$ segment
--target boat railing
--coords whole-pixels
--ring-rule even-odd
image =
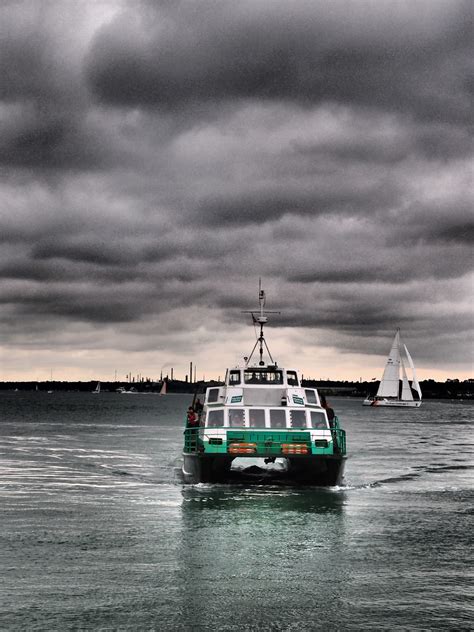
[[[199,451],[199,447],[202,445],[202,441],[200,439],[200,430],[203,428],[197,427],[187,427],[184,431],[184,453],[195,453]]]
[[[301,436],[293,432],[286,434],[284,430],[279,432],[281,435],[277,441],[272,440],[268,437],[266,432],[258,432],[251,438],[257,454],[262,452],[266,455],[281,455],[283,446],[292,444],[296,441],[298,444],[305,445],[306,449],[311,450],[311,442],[308,429],[303,428],[300,430]],[[195,426],[197,427],[187,427],[184,431],[184,453],[196,453],[204,450],[204,446],[203,439],[215,441],[213,437],[209,435],[203,427]],[[344,430],[338,427],[337,423],[331,425],[331,432],[333,440],[333,450],[334,454],[346,455],[346,434]],[[238,430],[230,430],[230,441],[233,442],[245,441],[249,440],[249,429],[244,429],[241,438]],[[222,443],[222,439],[218,439],[219,442]]]
[[[333,439],[334,445],[334,453],[345,455],[346,453],[346,434],[344,430],[340,428],[339,424],[339,420],[337,416],[334,416],[333,420],[329,420],[329,425]]]

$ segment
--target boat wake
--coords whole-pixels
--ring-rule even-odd
[[[470,471],[474,469],[474,465],[468,464],[431,464],[424,466],[417,466],[407,473],[388,477],[367,483],[346,486],[345,489],[368,489],[375,488],[422,479],[427,475],[449,473],[447,472]]]

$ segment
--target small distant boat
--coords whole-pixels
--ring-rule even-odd
[[[100,384],[100,380],[97,384],[96,388],[91,392],[94,394],[99,394],[101,389]]]
[[[130,390],[127,390],[123,387],[119,387],[116,392],[122,394],[136,394],[139,392],[133,387],[131,387]]]
[[[369,396],[364,400],[363,405],[368,406],[411,407],[420,407],[422,402],[422,393],[417,378],[414,364],[406,346],[401,344],[400,337],[400,330],[397,329],[378,390],[375,396]],[[408,379],[402,353],[402,348],[412,372],[412,380],[410,384]],[[400,381],[400,369],[402,378]]]
[[[167,393],[167,384],[165,380],[164,380],[161,387],[159,394],[160,395],[166,395]]]

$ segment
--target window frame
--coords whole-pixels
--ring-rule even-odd
[[[286,378],[288,386],[296,387],[300,386],[298,378],[297,372],[293,370],[287,370],[286,373]],[[290,375],[294,377],[295,383],[290,382]]]
[[[266,410],[262,408],[251,408],[249,409],[248,410],[248,427],[251,428],[255,429],[262,428],[266,428],[267,426],[267,419]],[[261,412],[264,415],[261,415],[263,419],[263,425],[252,425],[251,422],[251,413],[256,413],[260,416]]]
[[[219,391],[220,391],[219,387],[212,387],[208,389],[206,396],[206,400],[208,404],[213,404],[218,402],[219,400]],[[216,394],[215,398],[211,399],[211,393],[213,393],[216,392]]]
[[[268,411],[268,420],[269,426],[267,426],[273,430],[276,430],[281,429],[279,430],[287,429],[288,427],[288,418],[286,412],[286,408],[270,408]],[[284,421],[284,425],[282,426],[273,426],[272,423],[272,412],[281,413],[282,413]]]
[[[227,424],[229,428],[242,428],[247,427],[247,422],[246,424],[247,419],[246,410],[245,408],[229,408],[227,411]],[[242,424],[240,425],[233,425],[231,421],[231,416],[238,412],[242,412]]]
[[[289,409],[289,418],[290,426],[288,426],[292,429],[299,428],[303,428],[307,429],[308,427],[307,411],[303,408],[299,408],[301,409]],[[305,421],[304,425],[293,425],[293,413],[301,414],[301,412],[304,416]]]
[[[321,409],[322,410],[311,410],[309,416],[310,423],[311,425],[311,429],[316,430],[329,430],[329,423],[326,416],[325,412]],[[317,427],[313,425],[313,414],[320,416],[324,421],[325,424],[323,428],[319,426]]]
[[[233,369],[229,371],[228,385],[233,387],[234,386],[240,386],[242,383],[242,378],[241,371],[238,369]],[[232,379],[233,375],[237,375],[236,374],[238,375],[238,381],[233,381]]]
[[[284,380],[283,371],[280,369],[273,370],[257,368],[246,368],[243,373],[243,385],[255,385],[272,386],[276,385],[279,386],[284,384]],[[275,380],[269,380],[267,376],[264,380],[260,378],[264,375],[266,376],[271,375],[275,376]],[[258,378],[254,380],[256,381],[251,381],[250,375],[261,376]],[[246,376],[250,376],[247,378]]]
[[[225,421],[224,408],[220,408],[218,409],[212,409],[207,412],[206,419],[206,428],[224,428],[225,426]],[[219,425],[215,425],[210,423],[211,421],[211,416],[214,417],[218,416],[219,414],[221,415],[221,419],[222,423]]]
[[[317,393],[315,389],[306,388],[304,389],[305,393],[305,397],[308,404],[317,405],[319,405]],[[310,397],[309,399],[308,394],[309,392],[313,398],[314,396],[314,401],[310,401]]]

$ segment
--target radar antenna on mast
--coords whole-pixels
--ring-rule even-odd
[[[250,355],[246,360],[246,367],[249,363],[258,344],[259,346],[259,352],[260,358],[259,365],[264,367],[265,363],[263,360],[263,348],[265,347],[272,363],[275,364],[267,344],[264,337],[263,330],[264,326],[268,321],[266,314],[280,314],[279,311],[265,311],[266,297],[265,292],[262,288],[261,283],[261,278],[259,278],[259,303],[260,307],[258,315],[256,316],[254,311],[244,311],[241,313],[250,313],[252,316],[253,322],[260,325],[260,334],[254,346]]]

